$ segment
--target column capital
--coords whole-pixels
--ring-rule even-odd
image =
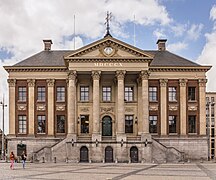
[[[200,88],[201,87],[205,87],[207,82],[207,79],[199,79],[198,81],[199,83]]]
[[[91,75],[94,81],[95,80],[99,80],[100,79],[101,71],[94,70],[93,72],[92,70],[92,75]]]
[[[69,70],[68,73],[68,79],[71,80],[75,80],[77,76],[77,71],[73,70]]]
[[[30,87],[34,87],[35,85],[35,79],[27,79],[28,86]]]
[[[168,79],[160,79],[160,86],[164,87],[167,86]]]
[[[48,87],[53,87],[55,83],[55,79],[48,79],[46,80]]]
[[[148,79],[150,75],[150,71],[146,70],[142,70],[139,75],[140,79],[143,80],[148,80]]]
[[[7,81],[9,85],[9,87],[15,87],[16,83],[16,79],[7,79]]]
[[[187,79],[179,79],[179,83],[180,87],[186,87],[186,85],[188,81]]]
[[[117,70],[116,72],[116,76],[118,80],[124,80],[124,75],[125,77],[126,71],[124,70]]]

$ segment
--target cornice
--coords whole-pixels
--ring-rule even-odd
[[[149,70],[152,72],[208,72],[206,71],[210,70],[211,66],[199,66],[195,67],[149,67]]]
[[[116,62],[114,63],[118,62],[125,63],[123,62],[128,63],[133,63],[137,62],[139,63],[148,62],[148,63],[152,61],[152,59],[151,58],[141,57],[128,58],[122,57],[74,57],[70,59],[65,59],[66,62],[77,62],[75,63],[80,62],[78,63],[87,62],[97,63],[100,62]]]
[[[67,70],[67,68],[65,67],[22,67],[8,66],[4,66],[5,70],[8,72],[66,72]]]

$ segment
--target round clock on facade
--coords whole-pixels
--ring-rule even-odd
[[[107,55],[111,55],[113,52],[113,48],[111,47],[105,47],[104,49],[104,53]]]

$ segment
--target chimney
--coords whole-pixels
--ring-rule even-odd
[[[51,45],[52,43],[53,45],[52,40],[43,40],[44,44],[44,50],[47,51],[51,50]]]
[[[167,39],[158,39],[157,43],[155,44],[158,44],[158,50],[161,51],[165,51],[166,49],[166,43]]]

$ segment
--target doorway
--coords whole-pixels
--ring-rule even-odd
[[[113,150],[111,146],[107,146],[105,149],[105,162],[109,163],[113,162]]]
[[[130,155],[131,163],[138,163],[138,148],[135,146],[134,146],[130,148]]]
[[[103,116],[102,123],[102,136],[112,136],[112,120],[110,116],[105,116],[104,118]]]
[[[80,149],[80,162],[89,162],[88,153],[88,148],[86,146],[82,146]]]

